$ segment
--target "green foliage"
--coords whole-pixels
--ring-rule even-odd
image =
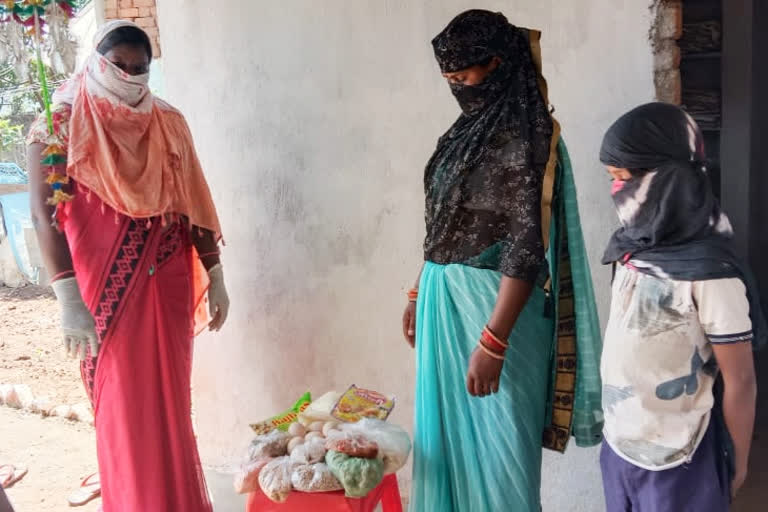
[[[0,119],[0,154],[5,153],[15,148],[18,144],[23,143],[24,139],[23,134],[23,126],[11,124],[11,121],[7,119]]]

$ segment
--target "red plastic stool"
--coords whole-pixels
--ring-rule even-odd
[[[403,512],[400,492],[396,475],[388,475],[383,479],[382,483],[365,498],[361,499],[346,498],[343,492],[319,493],[308,493],[292,492],[285,504],[277,504],[269,500],[260,490],[251,494],[245,512],[373,512],[378,504],[382,504],[383,512]]]

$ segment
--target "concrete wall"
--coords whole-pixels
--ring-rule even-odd
[[[249,438],[248,423],[284,409],[306,390],[342,389],[352,383],[398,394],[398,406],[392,421],[410,425],[414,369],[412,353],[402,340],[400,322],[406,291],[418,272],[423,231],[422,171],[438,137],[459,113],[433,59],[428,41],[457,13],[472,6],[501,10],[516,24],[542,29],[545,71],[575,166],[586,236],[603,319],[606,314],[609,272],[597,262],[614,222],[606,175],[596,158],[603,131],[621,112],[654,96],[652,55],[647,37],[651,19],[648,2],[631,0],[442,1],[342,0],[277,2],[229,0],[225,9],[200,0],[165,0],[158,3],[167,97],[187,114],[221,215],[226,239],[224,266],[232,302],[232,317],[221,335],[201,337],[197,346],[194,386],[197,429],[204,463],[216,466],[238,461]],[[603,509],[596,451],[571,448],[566,456],[546,455],[543,491],[545,510],[596,511]],[[217,498],[217,510],[241,510],[225,483]]]
[[[19,268],[12,249],[9,238],[0,229],[0,259],[0,287],[6,287],[15,288],[26,285],[27,281],[25,277]],[[0,215],[0,222],[2,220]]]

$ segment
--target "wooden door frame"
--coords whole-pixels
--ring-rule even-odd
[[[765,225],[768,221],[768,177],[765,172],[768,161],[768,58],[768,4],[763,0],[723,0],[722,118],[721,151],[721,194],[723,207],[728,214],[736,232],[735,245],[740,256],[749,261],[759,283],[764,298],[768,298],[768,268],[765,264],[765,256],[768,252],[768,230]]]

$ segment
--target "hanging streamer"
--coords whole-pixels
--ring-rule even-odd
[[[26,28],[27,35],[31,36],[33,41],[37,67],[49,137],[47,146],[43,152],[42,165],[48,169],[47,181],[53,191],[47,202],[55,207],[53,222],[57,226],[62,219],[62,204],[72,200],[73,196],[66,191],[65,187],[70,183],[65,173],[58,170],[66,169],[67,155],[53,121],[51,98],[45,66],[42,56],[43,38],[47,25],[46,18],[50,16],[55,22],[54,28],[58,29],[62,19],[67,20],[75,15],[79,5],[77,0],[0,0],[0,24],[15,22]],[[54,30],[53,44],[63,44],[59,30]]]

